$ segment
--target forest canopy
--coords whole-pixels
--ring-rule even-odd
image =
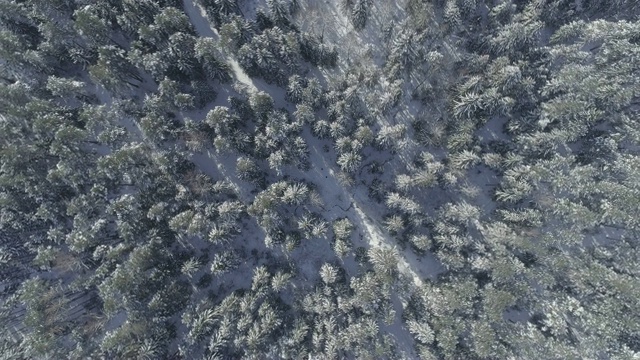
[[[635,0],[106,0],[0,0],[0,359],[639,359],[640,353],[640,9]]]

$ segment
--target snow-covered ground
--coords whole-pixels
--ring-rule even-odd
[[[304,179],[317,185],[323,201],[326,205],[326,211],[322,214],[330,221],[345,217],[347,217],[353,222],[362,238],[362,242],[358,241],[356,236],[355,246],[363,246],[367,248],[388,247],[396,248],[395,242],[384,229],[380,221],[382,217],[380,206],[376,204],[369,198],[366,187],[362,185],[355,185],[349,188],[341,184],[337,176],[337,170],[335,165],[322,149],[322,141],[308,135],[306,139],[310,149],[310,159],[312,166],[310,170],[302,175]],[[420,258],[409,250],[400,252],[399,265],[399,271],[410,277],[416,286],[421,286],[424,278],[434,278],[438,273],[444,270],[433,256],[429,255]]]
[[[330,222],[347,216],[356,227],[356,233],[352,238],[354,247],[377,248],[396,248],[399,255],[398,267],[401,277],[410,279],[410,287],[420,287],[426,279],[433,279],[444,270],[441,264],[430,254],[419,257],[409,249],[403,251],[397,248],[395,241],[386,231],[381,223],[384,207],[373,202],[369,197],[365,186],[359,184],[348,187],[341,183],[338,177],[338,170],[332,155],[322,150],[327,141],[317,139],[306,129],[304,135],[310,150],[311,169],[305,172],[295,169],[287,169],[287,174],[294,178],[315,184],[325,205],[323,215]],[[380,39],[367,38],[367,32],[356,34],[348,20],[334,2],[323,2],[308,1],[303,3],[301,18],[308,19],[308,28],[321,34],[332,43],[342,47],[341,52],[346,53],[359,51],[366,49],[366,45],[380,43]],[[336,261],[336,256],[325,239],[315,239],[304,242],[291,255],[300,261],[301,278],[314,282],[317,278],[320,267],[325,262]],[[284,89],[265,83],[259,79],[250,79],[234,59],[229,57],[225,60],[231,65],[236,81],[249,92],[265,91],[272,97],[277,108],[293,109],[292,105],[286,102]],[[212,154],[193,155],[193,162],[206,173],[210,175],[221,175],[235,182],[232,159]],[[192,0],[184,0],[184,8],[199,35],[218,39],[218,33],[208,20],[205,11]],[[403,301],[394,294],[392,299],[397,315],[396,323],[385,327],[385,331],[395,338],[399,345],[406,351],[413,353],[412,337],[403,325],[400,317],[402,313]],[[352,256],[344,259],[343,265],[349,276],[357,276],[359,269]],[[245,189],[240,189],[241,198],[246,204],[252,196]],[[369,22],[368,27],[382,26],[382,19],[373,19]],[[325,18],[331,19],[331,25],[323,23]],[[328,71],[323,75],[329,77],[336,76]],[[331,12],[332,16],[325,17],[326,11]],[[356,54],[360,59],[364,54]],[[369,33],[381,33],[376,30]]]
[[[195,0],[184,0],[183,2],[185,11],[197,32],[200,37],[219,39],[219,35],[215,27],[211,26],[205,11],[202,7],[195,3]],[[249,91],[256,91],[257,89],[252,80],[241,68],[237,61],[231,57],[227,57],[226,60],[231,67],[237,81],[246,86]]]

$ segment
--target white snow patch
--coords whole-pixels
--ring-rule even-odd
[[[195,0],[184,0],[184,9],[198,33],[201,37],[219,39],[219,35],[216,29],[212,27],[208,19],[206,12],[202,7],[195,3]],[[237,81],[247,87],[250,92],[256,92],[257,89],[252,80],[244,71],[240,66],[236,60],[228,56],[226,60],[231,67]]]
[[[386,238],[382,232],[362,210],[359,206],[354,203],[354,210],[364,228],[368,243],[372,247],[379,248],[377,247],[391,248],[395,248],[390,241]],[[400,272],[405,274],[410,275],[415,285],[419,287],[423,285],[423,282],[419,275],[415,272],[403,257],[399,257],[398,268]]]
[[[328,162],[327,157],[331,154],[324,154],[319,140],[307,134],[306,139],[310,149],[310,160],[312,164],[311,170],[303,174],[304,178],[318,186],[318,190],[326,206],[324,214],[327,219],[331,221],[344,217],[350,218],[361,234],[369,247],[395,247],[395,241],[383,229],[381,224],[373,218],[381,218],[379,211],[375,211],[375,205],[369,197],[366,190],[362,186],[352,189],[347,189],[339,182],[334,169],[334,164]],[[398,267],[400,272],[412,278],[415,286],[422,286],[424,277],[434,277],[443,270],[442,267],[432,255],[425,256],[420,259],[409,250],[401,252]]]

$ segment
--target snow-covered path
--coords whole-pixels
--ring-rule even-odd
[[[368,214],[372,213],[374,207],[366,193],[362,191],[355,191],[351,193],[340,183],[333,169],[335,165],[327,161],[328,154],[323,154],[319,141],[308,133],[305,137],[310,147],[310,159],[312,166],[309,171],[301,174],[306,180],[319,186],[322,199],[328,206],[324,215],[329,220],[334,220],[341,217],[347,216],[354,222],[369,247],[395,247],[395,241],[387,236],[381,225],[375,221]],[[410,251],[400,252],[398,267],[400,272],[412,279],[415,286],[421,286],[424,278],[433,277],[442,270],[440,264],[432,257],[424,257],[424,262]],[[205,10],[192,0],[184,0],[184,8],[199,35],[204,37],[219,38],[218,32],[208,21]],[[227,60],[232,67],[235,77],[239,82],[247,87],[250,92],[258,91],[254,81],[244,72],[235,59],[228,56]],[[279,103],[283,96],[269,92],[278,107],[287,107],[285,103]]]
[[[191,21],[197,32],[201,37],[219,39],[219,35],[216,29],[212,26],[207,17],[206,12],[202,7],[195,3],[195,0],[184,0],[184,9]],[[247,87],[250,92],[255,92],[257,89],[250,77],[245,73],[236,60],[228,56],[226,60],[231,67],[237,81],[238,81]]]
[[[350,218],[361,234],[368,247],[376,248],[378,247],[395,248],[395,241],[389,237],[378,222],[373,219],[378,217],[369,214],[376,214],[375,207],[364,188],[348,189],[340,183],[333,168],[335,165],[327,161],[328,154],[324,154],[318,140],[310,136],[306,136],[310,149],[310,159],[312,166],[310,170],[303,174],[306,180],[315,184],[319,187],[319,192],[324,202],[327,206],[324,216],[329,220],[334,220],[345,216]],[[399,252],[398,267],[399,271],[413,280],[414,285],[418,287],[422,285],[425,278],[432,278],[442,271],[442,267],[432,255],[420,258],[409,250]]]
[[[334,220],[345,217],[349,218],[362,236],[361,240],[355,242],[353,246],[364,246],[368,248],[396,248],[394,239],[390,238],[379,223],[375,219],[381,214],[376,214],[375,207],[368,195],[366,190],[356,186],[349,188],[341,184],[334,169],[335,165],[328,161],[329,155],[323,151],[319,140],[305,133],[310,149],[311,170],[302,174],[306,180],[317,185],[326,209],[323,215],[329,220]],[[410,250],[398,251],[398,270],[404,278],[410,279],[409,287],[417,288],[423,286],[423,279],[434,277],[443,270],[439,262],[431,255],[424,257],[422,261]],[[401,317],[404,309],[407,294],[393,293],[391,299],[396,315],[395,321],[391,324],[381,324],[385,332],[394,338],[399,348],[398,358],[409,359],[418,358],[413,348],[413,337],[405,327]],[[345,262],[345,270],[349,271],[353,264]],[[350,276],[358,275],[349,273]]]
[[[356,232],[362,236],[354,236],[354,247],[363,246],[367,248],[396,248],[398,253],[398,270],[404,279],[409,279],[409,287],[417,288],[422,286],[425,279],[434,277],[443,270],[442,266],[432,254],[420,257],[408,249],[404,251],[397,249],[396,242],[384,229],[380,221],[384,212],[369,198],[367,189],[359,185],[347,187],[340,182],[335,162],[331,153],[327,153],[323,148],[324,142],[311,135],[309,129],[305,129],[303,136],[309,147],[311,167],[307,172],[291,168],[288,174],[316,185],[325,207],[323,215],[329,222],[345,217],[349,218],[356,228]],[[227,61],[231,66],[236,80],[251,93],[263,90],[269,93],[278,108],[286,108],[291,110],[291,105],[285,101],[284,89],[265,83],[261,80],[249,78],[235,59],[227,56]],[[302,245],[297,256],[303,254],[306,259],[301,268],[307,279],[315,278],[322,263],[335,256],[327,243],[310,243]],[[392,300],[398,317],[393,324],[385,326],[385,330],[396,339],[403,349],[409,353],[408,358],[414,358],[412,336],[402,324],[401,316],[406,294],[394,294]],[[184,0],[184,9],[200,36],[219,39],[218,33],[208,20],[206,13],[194,0]],[[349,276],[357,276],[358,266],[351,259],[344,264]],[[213,160],[212,155],[199,157],[197,164],[202,167],[207,167]],[[245,202],[249,201],[250,195],[241,191],[241,196]],[[218,167],[208,172],[225,172]]]

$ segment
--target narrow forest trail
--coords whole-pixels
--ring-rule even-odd
[[[312,165],[309,171],[302,173],[306,181],[316,184],[319,193],[325,205],[324,217],[330,221],[345,217],[349,218],[356,228],[356,234],[354,241],[354,247],[363,246],[368,249],[375,248],[396,248],[395,241],[387,235],[380,224],[376,222],[370,214],[381,215],[376,213],[371,200],[363,189],[357,189],[357,186],[347,187],[341,184],[334,169],[336,165],[329,160],[329,154],[325,153],[322,147],[321,141],[305,131],[305,139],[308,143],[310,152],[309,159]],[[418,357],[413,350],[413,337],[403,324],[402,315],[405,304],[404,296],[395,293],[390,299],[397,316],[392,324],[381,324],[385,332],[393,337],[400,348],[407,352],[403,357],[410,359]],[[439,265],[436,260],[421,268],[417,266],[418,262],[415,255],[408,250],[403,252],[398,250],[398,271],[406,278],[410,279],[414,288],[422,287],[424,278],[438,274],[433,269],[439,269]],[[344,266],[350,276],[358,276],[357,265],[353,259],[345,259]],[[356,271],[349,273],[351,269]]]
[[[310,149],[310,161],[312,165],[309,171],[301,173],[305,180],[318,186],[320,195],[327,206],[324,215],[330,221],[343,217],[347,217],[351,219],[366,243],[358,245],[375,248],[379,247],[396,248],[395,241],[388,236],[380,223],[372,219],[380,218],[382,214],[377,214],[371,201],[366,192],[360,191],[349,192],[339,181],[334,170],[335,164],[328,161],[327,154],[323,154],[322,145],[318,139],[306,132],[305,137]],[[420,287],[423,283],[424,278],[433,277],[442,271],[441,266],[434,257],[426,257],[424,263],[409,250],[405,251],[399,251],[398,270],[413,281],[415,286]],[[196,30],[200,36],[218,39],[219,35],[217,31],[209,22],[205,10],[192,0],[184,0],[184,7]],[[250,92],[259,91],[253,81],[232,57],[227,57],[227,61],[231,66],[237,80],[248,88]],[[284,103],[279,102],[284,98],[281,94],[270,94],[276,102],[276,107],[289,107]]]
[[[235,167],[235,158],[228,156],[208,152],[205,154],[195,154],[191,159],[204,173],[210,176],[214,174],[219,175],[226,179],[232,179],[237,191],[241,198],[245,203],[251,203],[250,189],[238,179],[232,171]],[[205,38],[211,38],[219,40],[219,34],[209,21],[205,10],[193,0],[183,0],[184,9],[191,22],[199,36]],[[245,73],[236,60],[228,55],[225,60],[231,66],[235,79],[246,88],[250,92],[254,92],[258,91],[250,77]],[[205,117],[207,112],[202,112],[197,116]]]
[[[184,9],[197,32],[201,37],[219,39],[219,35],[216,29],[209,22],[205,9],[195,3],[195,0],[184,0]],[[238,81],[247,87],[250,92],[255,92],[257,89],[250,77],[246,74],[239,64],[234,58],[227,56],[226,61],[231,67],[237,81]]]
[[[424,279],[433,278],[442,271],[442,267],[433,255],[419,257],[408,249],[403,251],[397,248],[395,240],[389,236],[378,219],[382,219],[383,214],[369,197],[366,189],[361,184],[348,187],[340,183],[338,171],[330,153],[323,150],[324,142],[313,136],[307,128],[302,135],[310,148],[309,159],[312,167],[307,171],[290,170],[291,174],[317,186],[324,205],[323,217],[330,222],[345,217],[349,218],[356,228],[356,234],[353,238],[355,247],[395,249],[399,256],[397,267],[402,277],[408,280],[410,288],[418,288],[423,285]],[[336,257],[328,243],[311,243],[302,245],[297,256],[305,260],[300,265],[305,279],[315,279],[318,275],[320,264]],[[232,57],[227,57],[226,61],[231,65],[236,80],[246,88],[250,94],[265,89],[273,99],[277,108],[291,109],[291,105],[286,103],[283,89],[267,84],[258,79],[259,88]],[[407,294],[401,297],[393,296],[392,301],[397,316],[393,324],[384,326],[386,332],[395,338],[404,349],[412,349],[412,336],[402,324],[402,313]],[[184,0],[184,7],[196,30],[200,36],[220,39],[216,29],[212,27],[203,9],[192,0]],[[353,259],[345,259],[344,265],[350,277],[358,276],[358,267]],[[416,355],[411,351],[410,359]]]
[[[308,143],[310,150],[309,159],[312,165],[309,171],[301,173],[305,180],[317,185],[320,194],[325,205],[325,211],[324,216],[331,221],[344,217],[348,217],[353,222],[365,243],[355,243],[356,246],[364,246],[368,248],[397,248],[394,241],[386,232],[380,222],[373,220],[382,217],[363,186],[355,185],[349,188],[341,184],[334,169],[336,165],[329,161],[328,154],[323,153],[322,146],[318,139],[306,133],[305,139]],[[419,257],[408,249],[404,251],[398,251],[398,270],[404,275],[411,279],[416,287],[422,286],[424,278],[434,278],[442,270],[441,266],[433,256],[423,256],[419,261]]]

